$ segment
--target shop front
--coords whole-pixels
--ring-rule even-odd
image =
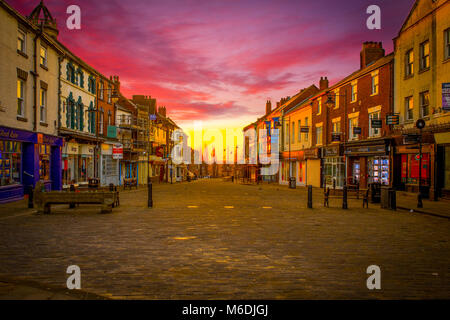
[[[321,170],[320,149],[318,148],[313,148],[304,150],[304,156],[306,167],[305,172],[305,180],[307,185],[311,185],[314,187],[321,187]]]
[[[437,168],[440,168],[440,174],[436,174],[436,188],[437,196],[443,198],[450,199],[450,132],[443,132],[439,133],[435,133],[434,136],[436,144],[436,154]]]
[[[396,186],[398,189],[415,193],[419,192],[419,176],[420,178],[420,183],[422,194],[426,197],[434,197],[434,186],[433,188],[434,179],[433,174],[435,157],[434,144],[424,144],[422,147],[422,157],[420,161],[420,151],[418,145],[400,146],[396,146],[396,156],[400,163],[400,181],[398,186]]]
[[[323,171],[322,173],[323,177],[322,179],[324,188],[337,189],[342,189],[344,185],[345,177],[345,158],[343,155],[343,148],[339,145],[333,145],[335,146],[322,147],[322,163]]]
[[[47,190],[60,190],[61,186],[60,163],[62,139],[58,137],[27,131],[0,126],[0,203],[5,203],[22,199],[25,191],[25,187],[34,187],[37,181],[42,180],[45,185]]]
[[[386,139],[373,141],[363,141],[346,145],[345,152],[344,152],[347,159],[347,185],[350,187],[361,188],[365,189],[370,184],[391,185],[391,168],[392,168],[390,152],[391,148],[390,140]]]
[[[281,184],[285,184],[289,183],[289,177],[295,178],[296,182],[296,185],[301,186],[306,186],[306,162],[304,158],[304,150],[299,151],[292,151],[282,152],[281,155],[282,159],[281,164],[281,173],[282,171],[280,182]]]
[[[100,182],[102,186],[107,186],[111,184],[115,185],[119,185],[119,157],[120,153],[116,152],[113,153],[113,151],[121,148],[115,148],[116,145],[113,143],[104,143],[101,145],[100,178]]]
[[[91,144],[85,144],[74,142],[66,142],[63,148],[62,159],[62,176],[63,188],[68,188],[71,184],[75,184],[79,185],[88,184],[88,178],[94,178],[94,155],[95,145]]]

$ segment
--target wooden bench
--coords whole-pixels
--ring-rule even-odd
[[[128,179],[124,179],[124,191],[127,188],[132,189],[132,187],[135,187],[137,190],[138,186],[137,183],[137,179],[133,178],[126,178]]]
[[[111,213],[113,207],[118,206],[119,202],[119,198],[118,191],[114,191],[100,192],[96,191],[86,192],[75,192],[59,191],[43,192],[40,186],[37,183],[34,193],[34,204],[38,211],[47,214],[51,213],[51,205],[56,204],[69,204],[71,209],[77,204],[102,204],[101,213]]]

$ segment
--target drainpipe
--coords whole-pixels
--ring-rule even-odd
[[[37,101],[38,103],[37,94],[37,80],[38,76],[37,69],[37,40],[40,36],[43,30],[39,29],[36,35],[33,40],[34,44],[34,68],[32,72],[31,72],[33,76],[34,86],[33,88],[34,92],[33,118],[33,131],[36,132],[37,130]]]

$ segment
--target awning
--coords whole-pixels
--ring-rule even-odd
[[[434,136],[436,144],[450,144],[450,132],[444,132],[440,133],[435,133]]]

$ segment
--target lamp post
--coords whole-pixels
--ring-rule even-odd
[[[336,97],[340,97],[340,96],[344,97],[344,129],[343,140],[344,158],[345,156],[345,148],[347,136],[347,120],[348,122],[347,115],[347,97],[346,93],[342,94],[338,94],[334,93],[335,98]],[[343,188],[343,200],[342,209],[348,209],[347,194],[347,159],[345,159],[345,168]],[[330,109],[335,106],[335,102],[333,101],[332,96],[333,94],[328,93],[327,100],[324,104]],[[327,119],[326,123],[327,127],[327,139],[328,137],[328,116],[329,112],[327,108]]]
[[[422,119],[420,119],[416,121],[416,126],[419,130],[420,134],[419,135],[419,178],[418,189],[419,187],[418,194],[418,199],[417,208],[423,208],[422,197],[421,187],[422,169],[422,131],[425,126],[425,121]]]

